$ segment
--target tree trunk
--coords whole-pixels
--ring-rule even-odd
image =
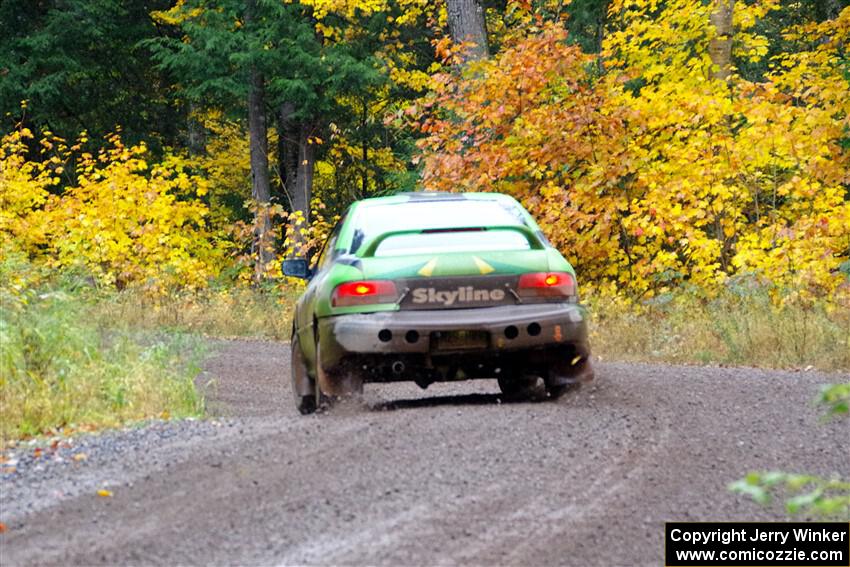
[[[298,150],[299,126],[293,118],[295,107],[293,103],[287,102],[282,104],[278,116],[278,164],[281,192],[281,196],[284,197],[289,210],[294,211],[293,199],[296,184],[298,161]]]
[[[270,185],[268,155],[268,142],[264,95],[264,76],[255,68],[251,68],[248,100],[248,114],[252,184],[252,197],[257,208],[254,221],[255,236],[253,250],[256,255],[255,276],[258,280],[262,278],[273,257],[273,242],[268,208],[270,200]]]
[[[489,57],[489,51],[484,10],[478,0],[446,0],[449,30],[452,40],[456,43],[469,43],[470,47],[463,54],[465,61],[483,59]]]
[[[595,53],[601,53],[602,49],[603,41],[605,37],[605,30],[607,23],[608,9],[610,5],[610,0],[603,0],[599,9],[598,16],[596,21],[595,40]],[[602,71],[602,58],[599,59],[600,71]]]
[[[368,181],[369,177],[368,168],[368,141],[366,137],[366,134],[368,126],[368,104],[364,99],[363,104],[363,109],[361,123],[361,130],[364,134],[361,144],[361,157],[362,161],[361,178],[361,193],[360,198],[364,198],[368,193]]]
[[[710,23],[716,28],[716,36],[710,41],[709,50],[711,60],[715,68],[712,74],[713,78],[728,81],[731,74],[731,56],[733,32],[732,20],[734,0],[714,0],[714,6],[710,18]]]
[[[287,253],[293,257],[304,257],[303,238],[298,228],[310,226],[310,207],[315,160],[315,145],[310,141],[314,130],[310,123],[301,123],[298,129],[297,144],[298,158],[294,183],[294,189],[291,195],[292,209],[293,213],[300,211],[303,217],[303,224],[289,234],[290,248]]]
[[[268,154],[268,135],[265,111],[265,80],[261,71],[252,63],[249,74],[248,97],[248,118],[250,159],[252,183],[252,198],[256,207],[254,218],[254,240],[252,244],[252,252],[255,256],[255,279],[258,281],[263,278],[274,255],[273,244],[273,237],[269,212],[270,198],[270,184]],[[257,0],[246,0],[244,18],[246,29],[252,26]]]
[[[293,197],[293,205],[294,209],[303,211],[305,219],[309,224],[310,218],[310,203],[312,195],[312,188],[315,160],[315,145],[310,139],[313,132],[313,128],[311,124],[303,123],[300,127],[298,143],[298,161],[297,176],[295,186],[295,193]]]
[[[826,0],[822,3],[815,3],[816,8],[820,8],[818,16],[818,21],[829,20],[834,20],[841,12],[841,0]]]
[[[199,110],[195,103],[189,102],[187,112],[188,112],[187,123],[187,147],[191,155],[200,155],[205,152],[206,142],[206,131],[203,123],[199,118],[198,114]]]

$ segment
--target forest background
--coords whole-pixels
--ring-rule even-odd
[[[311,254],[354,199],[417,190],[505,192],[522,201],[578,272],[582,296],[594,311],[593,346],[599,357],[707,364],[737,364],[847,371],[850,366],[850,4],[845,0],[402,0],[4,0],[0,6],[0,341],[0,411],[4,438],[161,415],[195,415],[203,410],[185,353],[197,351],[197,334],[288,339],[290,306],[304,284],[281,277],[281,258]]]

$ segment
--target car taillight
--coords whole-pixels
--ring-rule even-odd
[[[396,286],[392,281],[384,280],[368,280],[362,281],[347,282],[337,286],[332,295],[332,305],[335,307],[340,307],[364,305],[384,303],[393,303],[397,301],[398,297]]]
[[[576,285],[575,280],[571,274],[563,272],[542,272],[538,273],[529,273],[521,275],[518,286],[518,292],[521,297],[571,297],[576,295]]]

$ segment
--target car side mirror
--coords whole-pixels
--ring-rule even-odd
[[[282,271],[285,276],[293,277],[303,279],[309,279],[312,274],[311,273],[307,260],[303,259],[287,259],[282,261]]]

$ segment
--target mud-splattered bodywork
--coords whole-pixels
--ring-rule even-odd
[[[369,381],[413,380],[423,386],[438,380],[499,377],[511,372],[537,372],[553,385],[591,379],[585,309],[578,303],[573,267],[548,243],[532,217],[514,200],[506,195],[415,193],[355,202],[326,243],[306,291],[297,305],[293,332],[307,371],[294,384],[298,395],[307,396],[316,390],[314,380],[319,379],[322,392],[333,394]],[[572,280],[572,293],[529,295],[528,279],[547,277]],[[339,296],[350,289],[372,290],[376,285],[378,302],[358,303],[361,299]]]

